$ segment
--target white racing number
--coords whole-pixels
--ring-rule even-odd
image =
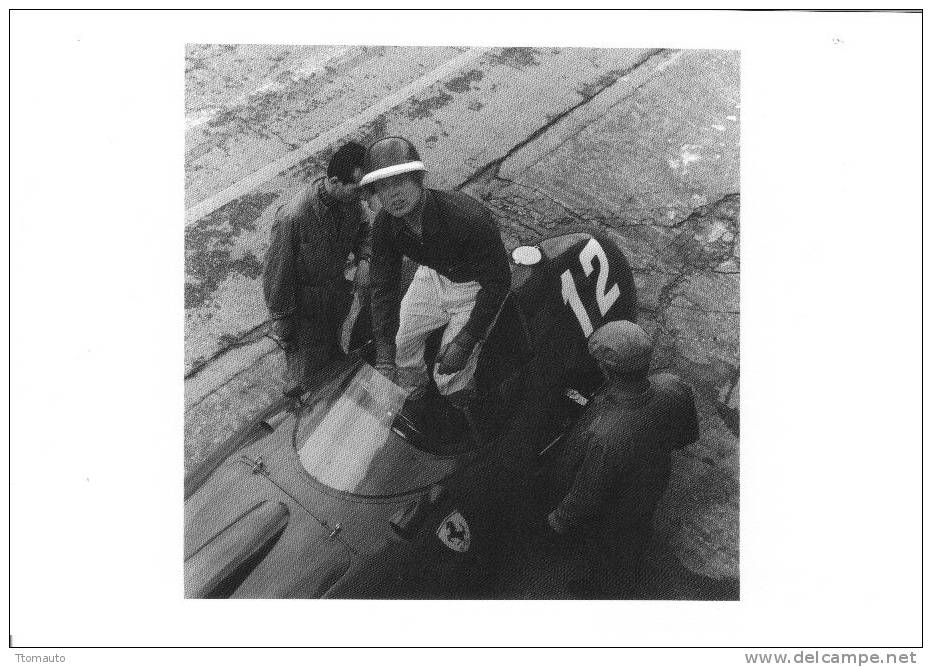
[[[620,289],[617,283],[612,285],[610,289],[606,290],[609,270],[607,254],[595,238],[591,238],[581,251],[579,257],[580,263],[586,277],[590,276],[595,269],[594,264],[598,259],[599,269],[595,287],[595,298],[600,314],[604,316],[620,296]],[[561,275],[561,289],[564,302],[570,306],[580,325],[585,337],[589,337],[593,331],[593,325],[586,309],[582,302],[571,272],[568,268]]]
[[[566,269],[561,276],[562,286],[562,295],[565,303],[570,306],[578,320],[583,332],[584,336],[588,338],[593,331],[593,326],[586,310],[580,299],[576,286],[569,269]]]

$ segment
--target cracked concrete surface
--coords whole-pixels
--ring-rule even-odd
[[[616,239],[630,260],[638,289],[639,320],[656,340],[655,368],[674,369],[695,386],[702,425],[702,440],[676,455],[673,479],[659,513],[650,563],[674,583],[653,586],[650,597],[737,597],[738,513],[740,195],[738,152],[738,56],[730,52],[647,50],[620,52],[591,49],[492,49],[476,66],[460,71],[359,129],[355,138],[364,140],[391,133],[408,135],[420,146],[435,187],[458,187],[485,202],[498,217],[509,248],[565,226],[584,224],[599,227]],[[281,192],[315,174],[324,162],[316,156],[194,224],[186,239],[186,324],[186,465],[196,464],[252,414],[278,396],[281,356],[263,335],[265,318],[256,268],[265,252],[270,221],[267,204]],[[514,597],[546,597],[547,564],[531,553],[525,555],[535,574],[515,573]]]
[[[457,48],[424,48],[331,46],[327,47],[260,45],[189,45],[186,50],[188,66],[186,73],[186,208],[238,180],[260,165],[274,160],[368,107],[392,91],[402,87],[457,53]]]
[[[590,106],[597,96],[604,92],[631,73],[641,68],[658,55],[672,53],[666,50],[659,49],[648,52],[625,68],[616,68],[592,81],[579,86],[578,91],[581,97],[579,101],[559,113],[547,115],[547,121],[522,140],[513,146],[503,155],[488,163],[467,179],[456,186],[458,188],[468,188],[471,184],[487,178],[489,174],[496,178],[500,178],[500,172],[503,164],[518,154],[530,144],[547,133],[551,133],[562,121],[584,106]],[[556,133],[549,135],[551,144]],[[573,128],[579,130],[578,124]]]

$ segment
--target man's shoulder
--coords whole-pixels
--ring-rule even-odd
[[[699,437],[699,426],[694,393],[692,387],[680,377],[671,373],[663,373],[651,377],[652,384],[657,392],[660,400],[655,404],[657,412],[654,417],[661,416],[660,423],[665,425],[666,433],[672,448],[681,448],[696,441]]]
[[[651,384],[655,390],[673,394],[681,394],[691,392],[690,386],[679,376],[670,372],[660,372],[650,376],[650,380]]]
[[[456,191],[430,190],[436,204],[441,209],[448,215],[452,215],[466,220],[483,222],[491,220],[491,215],[489,211],[483,204],[467,194]]]
[[[293,222],[305,218],[309,215],[319,218],[318,201],[315,183],[294,187],[280,195],[276,216],[276,222]]]
[[[672,373],[665,372],[656,374],[650,377],[651,385],[658,396],[664,399],[661,404],[665,403],[670,407],[677,409],[686,408],[690,406],[694,406],[694,395],[692,387],[684,380],[680,377]]]

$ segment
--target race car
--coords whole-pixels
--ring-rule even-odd
[[[603,379],[586,348],[587,337],[606,320],[635,319],[636,301],[632,273],[621,249],[603,234],[590,230],[571,230],[542,239],[512,252],[512,288],[481,351],[476,376],[476,401],[455,420],[439,415],[416,423],[405,415],[405,392],[371,368],[370,346],[364,346],[324,367],[311,390],[296,398],[286,397],[267,409],[185,480],[184,596],[195,598],[438,598],[495,597],[492,573],[508,552],[511,527],[538,512],[532,480],[542,461],[553,461],[565,436]]]

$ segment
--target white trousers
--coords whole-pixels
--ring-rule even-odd
[[[478,282],[455,283],[432,269],[423,265],[418,268],[400,306],[400,323],[396,339],[396,364],[398,369],[397,382],[401,387],[411,392],[410,397],[415,398],[422,396],[429,382],[424,354],[426,340],[431,331],[446,325],[439,351],[443,349],[465,326],[472,312],[480,286]],[[441,375],[434,371],[434,378],[441,394],[447,396],[471,387],[482,343],[477,343],[464,369],[450,375]]]

